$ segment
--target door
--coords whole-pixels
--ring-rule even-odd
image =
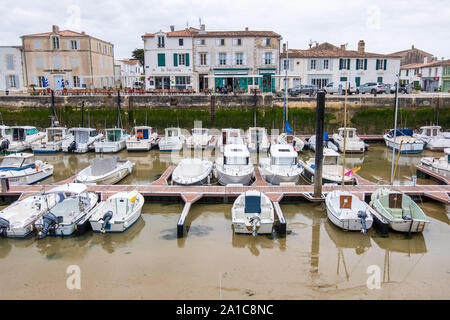
[[[355,83],[358,88],[360,85],[360,77],[355,77]]]
[[[54,86],[55,90],[62,90],[64,85],[64,78],[61,76],[54,76]]]

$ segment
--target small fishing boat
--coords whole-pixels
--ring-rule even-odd
[[[342,184],[342,165],[338,164],[339,153],[326,147],[323,151],[322,181],[323,184],[327,183],[336,184]],[[311,158],[305,162],[301,160],[300,162],[304,169],[303,172],[303,176],[308,182],[313,182],[315,171],[315,158]],[[344,176],[344,184],[354,184],[354,178],[350,176]]]
[[[45,137],[42,139],[32,143],[31,148],[34,153],[56,153],[62,150],[62,146],[63,140],[67,138],[71,133],[64,127],[48,127],[45,132]]]
[[[297,162],[298,153],[295,151],[293,146],[288,144],[275,144],[270,147],[269,157],[267,158],[260,159],[260,165],[259,169],[262,176],[266,181],[274,185],[279,185],[282,183],[296,183],[302,173],[303,169]]]
[[[414,133],[413,136],[415,138],[421,140],[425,142],[425,148],[434,151],[442,151],[446,148],[450,148],[450,132],[442,132],[441,126],[424,126],[420,127],[419,133]]]
[[[362,139],[360,139],[356,132],[356,128],[346,128],[346,133],[347,137],[345,140],[345,149],[346,153],[363,153],[367,149],[366,145]],[[335,133],[332,137],[335,145],[337,145],[339,151],[342,152],[344,151],[344,128],[339,128],[337,134]]]
[[[444,156],[440,158],[428,157],[423,157],[421,160],[421,164],[427,166],[428,166],[435,170],[439,173],[448,176],[450,175],[450,148],[445,148],[447,149],[444,149],[445,154]]]
[[[103,140],[94,142],[95,152],[98,153],[114,153],[118,152],[122,150],[126,147],[126,141],[127,135],[125,130],[120,128],[110,128],[105,130],[105,136]]]
[[[223,128],[221,132],[221,136],[218,141],[218,147],[220,148],[220,152],[224,152],[224,146],[230,144],[235,144],[237,145],[244,144],[244,140],[241,136],[241,131],[240,129],[228,128]]]
[[[101,140],[103,138],[103,134],[100,133],[96,130],[92,128],[87,128],[80,127],[76,128],[71,128],[72,135],[63,140],[62,147],[63,152],[76,153],[85,153],[91,150],[95,150],[94,143]]]
[[[209,183],[210,181],[211,172],[213,167],[213,163],[211,161],[194,158],[184,159],[177,165],[172,174],[172,181],[176,182],[177,184],[186,185],[202,184]]]
[[[295,151],[298,152],[302,151],[305,145],[305,143],[299,138],[292,134],[285,133],[281,133],[277,138],[277,142],[275,143],[282,144],[287,144],[292,145]]]
[[[325,201],[328,218],[334,224],[344,230],[356,231],[360,231],[366,234],[368,229],[372,228],[373,220],[373,209],[367,204],[354,195],[347,191],[339,190],[334,190],[326,195]]]
[[[144,204],[144,196],[135,190],[127,192],[119,192],[113,195],[106,200],[101,202],[93,211],[89,220],[93,231],[103,233],[124,232],[134,224],[138,220],[141,215],[142,208]]]
[[[14,202],[14,203],[0,211],[0,236],[9,237],[16,237],[23,238],[30,234],[35,228],[34,224],[36,220],[42,217],[48,210],[56,204],[55,196],[48,196],[41,194],[36,195],[32,195]]]
[[[159,143],[159,147],[160,151],[178,151],[182,150],[185,143],[185,137],[182,133],[180,128],[166,128],[165,131],[165,136],[160,139]]]
[[[49,211],[36,221],[35,226],[38,231],[38,237],[41,239],[47,236],[69,236],[75,233],[80,235],[90,228],[89,219],[92,213],[92,209],[97,205],[98,197],[95,193],[87,191],[87,186],[79,183],[69,183],[54,188],[47,192],[47,196],[54,194],[58,197],[56,205],[49,209]]]
[[[54,166],[40,160],[35,160],[34,154],[28,153],[13,153],[15,154],[6,155],[3,159],[0,165],[0,178],[9,178],[9,185],[26,185],[35,183],[53,175],[53,170]]]
[[[215,177],[221,185],[236,184],[248,185],[251,181],[254,175],[254,169],[253,165],[250,161],[250,155],[247,147],[243,144],[226,144],[224,150],[223,156],[216,159],[213,171]]]
[[[264,153],[268,151],[270,146],[270,142],[267,134],[267,130],[263,127],[250,127],[247,133],[246,138],[246,142],[250,153],[251,152],[259,152],[257,151]]]
[[[400,153],[418,153],[422,152],[425,144],[423,141],[413,137],[413,133],[412,129],[397,129],[396,131],[393,129],[386,133],[383,137],[385,141],[386,146],[391,149],[393,148],[397,151],[401,148]],[[396,132],[395,137],[394,141],[394,133]]]
[[[192,135],[186,138],[186,144],[187,148],[192,149],[205,149],[209,147],[213,140],[213,136],[209,134],[209,129],[205,128],[196,128],[192,129]]]
[[[133,168],[134,164],[128,160],[120,160],[115,157],[108,157],[106,158],[94,158],[92,164],[81,171],[77,175],[75,179],[76,182],[90,184],[103,184],[108,185],[117,183],[131,173]]]
[[[326,132],[324,132],[324,140],[323,138],[324,146],[324,150],[326,149],[330,149],[337,152],[338,150],[337,146],[330,141],[329,138],[328,133]],[[307,144],[309,149],[313,150],[315,153],[316,149],[316,135],[312,135],[309,139]]]
[[[235,233],[251,234],[255,236],[259,234],[271,234],[274,223],[274,208],[270,199],[264,194],[255,190],[250,190],[238,196],[233,205],[232,210],[232,224]]]
[[[12,126],[5,132],[9,137],[9,145],[7,150],[7,154],[13,153],[17,153],[22,152],[26,150],[31,149],[32,144],[44,138],[46,133],[40,132],[33,126]]]
[[[407,195],[401,192],[392,189],[384,188],[379,188],[372,193],[370,205],[374,209],[385,219],[389,222],[390,228],[396,231],[403,232],[422,232],[430,222],[421,208]]]
[[[126,145],[127,151],[133,152],[142,151],[149,151],[156,143],[157,137],[157,133],[152,131],[152,127],[146,126],[137,126],[133,128],[134,134],[126,139]]]

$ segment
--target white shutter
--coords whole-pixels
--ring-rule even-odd
[[[200,53],[197,53],[196,56],[196,65],[199,66],[200,64]]]
[[[210,59],[210,53],[207,53],[206,56],[206,64],[209,66],[211,64]]]
[[[262,53],[262,56],[261,65],[265,65],[265,53]]]
[[[233,46],[237,45],[237,39],[235,38],[233,38],[232,41]]]
[[[216,64],[218,67],[219,63],[219,55],[221,54],[217,53],[216,54]]]
[[[66,40],[66,50],[71,50],[71,45],[70,40]]]
[[[232,64],[231,61],[231,53],[226,53],[226,65],[229,66]]]
[[[220,44],[220,39],[217,38],[216,41],[216,46],[219,46]]]
[[[289,65],[290,71],[293,71],[294,69],[294,60],[292,59],[289,60]]]
[[[237,57],[236,53],[233,52],[232,55],[232,65],[236,65],[237,63]]]
[[[77,50],[81,50],[80,44],[80,40],[77,40]],[[110,47],[109,49],[111,49]],[[111,53],[110,54],[111,56]]]
[[[247,60],[246,53],[243,53],[243,65],[247,65]]]
[[[266,44],[265,38],[262,38],[261,41],[261,45],[263,46],[267,45]]]
[[[197,46],[201,44],[201,43],[200,39],[196,39],[196,44]]]

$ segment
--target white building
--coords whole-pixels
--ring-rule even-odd
[[[289,49],[287,53],[284,44],[280,63],[281,69],[280,76],[284,74],[284,70],[288,69],[288,75],[292,75],[288,79],[288,88],[292,88],[301,85],[309,84],[316,85],[321,88],[332,82],[345,81],[349,80],[358,86],[368,82],[373,82],[394,83],[397,79],[397,75],[400,69],[400,56],[393,54],[384,54],[370,53],[365,51],[365,43],[361,39],[358,44],[358,50],[346,50],[345,45],[338,47],[325,42],[305,50]],[[277,84],[280,89],[284,89],[284,78],[280,77]]]
[[[122,88],[133,88],[137,84],[141,82],[141,78],[143,71],[143,67],[140,65],[139,60],[133,59],[129,59],[127,60],[115,60],[114,64],[115,66],[115,75],[116,81],[120,80],[120,84],[122,85]]]
[[[414,88],[421,88],[423,91],[434,92],[441,88],[442,91],[447,91],[450,87],[447,70],[450,65],[450,60],[442,60],[427,62],[427,58],[425,58],[423,63],[408,64],[401,67],[400,82],[404,84],[412,84]]]
[[[3,92],[7,90],[10,91],[23,91],[23,78],[22,57],[21,46],[0,46],[0,91]]]
[[[142,36],[144,43],[145,81],[145,88],[148,90],[158,89],[167,90],[172,90],[176,89],[180,91],[186,90],[190,90],[196,87],[195,80],[193,76],[192,45],[192,31],[197,30],[192,28],[176,31],[171,26],[171,32],[166,32],[160,31],[156,33],[147,33]]]

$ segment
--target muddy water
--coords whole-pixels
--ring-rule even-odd
[[[450,256],[448,248],[450,241],[450,208],[437,202],[419,202],[431,221],[428,230],[409,238],[402,234],[391,232],[387,238],[379,237],[373,229],[365,236],[359,233],[343,232],[328,221],[323,205],[304,202],[280,204],[288,223],[289,234],[284,238],[264,236],[255,237],[233,234],[231,227],[231,204],[194,204],[187,219],[188,235],[183,239],[176,239],[176,223],[183,204],[175,203],[146,203],[141,219],[123,234],[87,234],[80,237],[36,239],[0,239],[0,299],[35,298],[89,299],[112,298],[187,299],[344,299],[348,298],[361,299],[450,299]],[[127,184],[143,184],[152,182],[171,164],[178,161],[167,154],[160,155],[156,150],[148,153],[135,154],[119,153],[118,157],[127,158],[136,163],[132,174],[121,182]],[[349,156],[348,167],[361,166],[360,175],[373,181],[389,180],[392,152],[381,145],[374,145],[366,155]],[[49,183],[70,177],[90,163],[95,154],[79,155],[38,156],[55,165],[55,175],[42,183]],[[399,183],[407,185],[421,156],[402,156],[399,165]],[[68,275],[65,270],[72,265],[80,266],[81,275],[81,290],[69,290],[66,285]],[[378,275],[381,282],[380,289],[369,289],[366,283],[370,274]],[[307,158],[314,155],[306,150],[300,157]],[[431,180],[419,179],[417,183],[432,183]],[[426,152],[424,155],[439,155]]]

